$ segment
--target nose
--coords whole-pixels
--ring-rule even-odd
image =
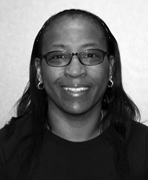
[[[81,64],[77,56],[78,55],[74,55],[73,57],[72,55],[72,59],[69,65],[65,67],[65,75],[73,78],[77,78],[81,76],[85,76],[87,73],[86,69],[83,64]]]

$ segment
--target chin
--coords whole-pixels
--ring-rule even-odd
[[[79,105],[75,106],[77,105],[73,106],[70,107],[70,106],[63,108],[65,109],[65,113],[66,112],[69,114],[77,115],[81,115],[87,113],[91,108],[87,106],[85,108],[84,103],[83,105],[79,106],[81,105],[77,106]]]

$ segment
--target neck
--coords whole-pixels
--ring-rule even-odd
[[[99,131],[98,125],[99,121],[103,118],[103,114],[102,114],[100,109],[96,109],[98,110],[92,113],[90,112],[84,114],[78,115],[69,114],[59,111],[53,109],[49,109],[48,112],[48,116],[50,120],[49,122],[52,132],[57,135],[61,137],[70,141],[75,141],[77,142],[84,141],[92,139],[100,134],[100,129]]]

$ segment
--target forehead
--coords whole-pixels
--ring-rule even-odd
[[[61,17],[63,18],[58,19],[48,26],[47,26],[43,36],[42,43],[42,48],[45,49],[45,47],[48,47],[55,43],[60,44],[65,43],[69,44],[78,45],[84,43],[84,44],[90,42],[88,43],[93,43],[97,42],[98,44],[101,43],[105,44],[106,46],[106,42],[104,34],[100,25],[95,23],[90,19],[85,18],[81,17],[73,18],[65,17]]]

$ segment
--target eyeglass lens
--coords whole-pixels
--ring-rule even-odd
[[[90,66],[98,64],[102,62],[104,58],[105,52],[99,49],[88,49],[90,50],[86,50],[81,52],[77,54],[72,55],[71,53],[64,51],[53,51],[46,54],[45,57],[48,65],[55,66],[65,66],[69,64],[71,60],[74,55],[78,56],[79,59],[82,64]]]

